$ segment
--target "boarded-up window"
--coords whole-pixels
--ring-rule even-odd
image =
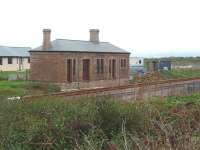
[[[100,72],[100,59],[97,59],[97,66],[96,64],[97,74],[101,73]]]
[[[101,73],[104,73],[104,59],[101,59]]]
[[[126,68],[126,64],[127,65],[126,59],[121,59],[121,68]]]
[[[97,67],[97,73],[99,74],[103,74],[104,72],[104,59],[97,59],[97,64],[96,69]]]
[[[84,80],[88,81],[90,78],[90,60],[88,59],[83,59],[83,80]]]
[[[8,64],[12,64],[12,57],[8,57]]]
[[[72,60],[71,59],[67,59],[67,80],[68,82],[72,82]]]
[[[126,68],[126,59],[124,59],[124,68]]]
[[[123,59],[121,59],[121,68],[123,68]]]
[[[76,73],[76,61],[77,60],[73,59],[73,75],[77,74]]]
[[[3,65],[3,59],[4,58],[0,57],[0,65]]]
[[[112,61],[112,78],[115,79],[116,77],[116,60],[114,58]]]
[[[111,74],[111,72],[112,60],[109,60],[109,74]]]

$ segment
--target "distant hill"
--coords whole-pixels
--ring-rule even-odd
[[[170,51],[164,50],[166,51],[158,50],[148,50],[144,52],[143,51],[139,51],[135,50],[133,54],[132,55],[132,56],[143,57],[151,58],[154,57],[152,58],[168,57],[196,57],[200,56],[200,49],[178,49],[174,50],[168,50]]]
[[[176,61],[181,62],[200,62],[200,57],[163,57],[159,58],[145,58],[145,62],[153,60],[157,59],[155,60],[169,60],[173,62],[178,62]]]

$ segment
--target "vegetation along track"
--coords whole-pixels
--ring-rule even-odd
[[[200,80],[200,77],[194,77],[192,78],[186,78],[176,79],[164,80],[151,82],[143,83],[139,83],[131,84],[120,86],[110,87],[87,89],[74,90],[74,91],[59,92],[47,94],[35,95],[28,95],[23,97],[22,99],[25,100],[33,100],[37,98],[39,98],[51,96],[79,96],[90,95],[94,94],[101,93],[105,92],[118,90],[131,88],[144,87],[154,85],[166,84],[175,83],[181,82],[190,81]]]

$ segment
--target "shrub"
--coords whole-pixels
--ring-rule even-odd
[[[114,135],[120,131],[121,129],[122,120],[122,116],[120,110],[119,104],[117,102],[110,99],[108,100],[104,99],[100,99],[96,101],[97,110],[96,123],[99,127],[99,128],[103,129],[103,130],[106,134],[109,139],[111,139],[113,135]]]
[[[61,90],[60,86],[53,84],[48,84],[48,92],[57,92],[61,91]]]

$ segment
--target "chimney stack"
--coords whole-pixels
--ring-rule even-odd
[[[51,30],[49,29],[43,29],[43,50],[48,50],[50,46]]]
[[[99,30],[97,29],[90,29],[90,41],[97,44],[98,42],[99,44]]]

